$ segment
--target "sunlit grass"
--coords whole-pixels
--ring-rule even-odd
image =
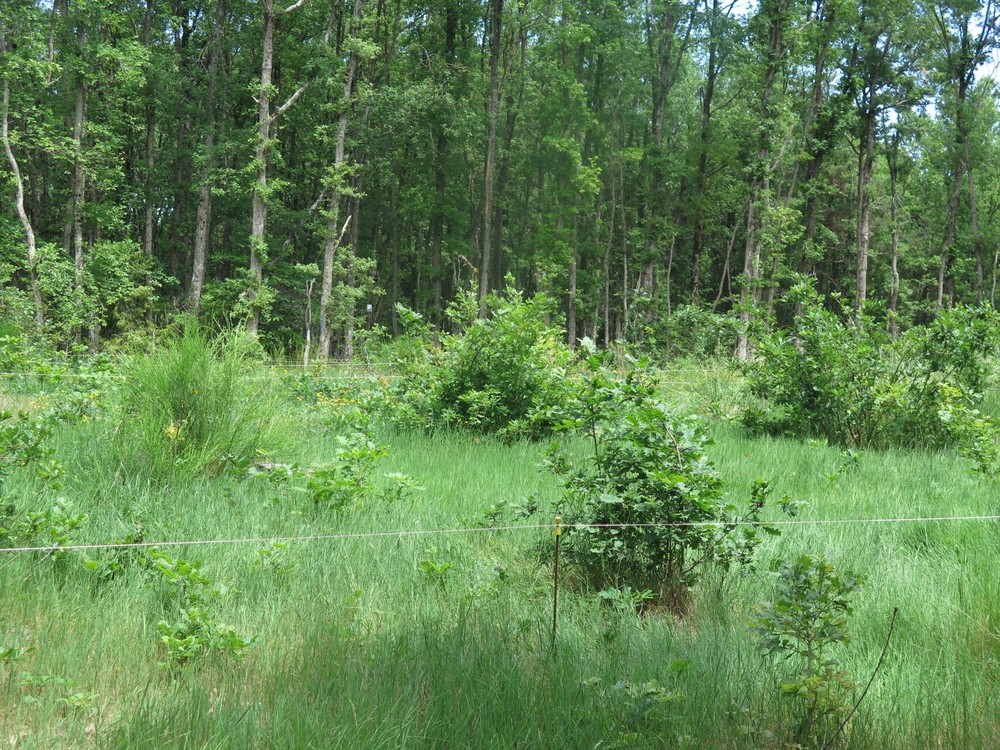
[[[854,640],[837,654],[858,682],[867,682],[883,646],[894,607],[900,610],[886,661],[847,734],[849,746],[869,748],[993,747],[1000,728],[1000,701],[995,688],[1000,662],[1000,528],[995,521],[817,524],[811,521],[998,514],[997,486],[970,474],[970,463],[953,454],[899,451],[863,454],[855,461],[824,444],[751,437],[726,421],[716,421],[710,453],[735,498],[746,499],[752,480],[767,477],[776,491],[807,502],[794,524],[764,546],[759,572],[743,578],[703,580],[685,617],[659,611],[644,618],[615,612],[567,584],[560,594],[559,630],[553,643],[551,559],[539,550],[550,529],[288,541],[279,566],[265,564],[260,541],[163,549],[173,556],[201,560],[204,574],[227,589],[212,604],[220,619],[258,640],[242,658],[210,653],[183,670],[164,670],[155,622],[177,616],[174,593],[139,565],[102,584],[81,563],[109,553],[73,553],[56,562],[37,553],[0,556],[0,648],[17,643],[33,650],[0,666],[0,742],[21,748],[417,748],[776,747],[796,718],[776,688],[792,666],[762,659],[748,627],[755,606],[769,597],[771,561],[818,552],[865,577],[852,620]],[[64,494],[89,516],[75,541],[106,542],[140,529],[147,541],[301,537],[551,523],[557,484],[537,468],[540,446],[479,440],[467,434],[380,433],[391,453],[375,470],[410,474],[423,487],[393,505],[371,500],[343,514],[316,507],[300,489],[304,478],[279,487],[263,479],[181,476],[166,484],[109,475],[96,460],[109,426],[90,423],[64,429],[57,444],[68,471]],[[313,467],[331,461],[336,439],[289,397],[286,418],[302,432],[282,459]],[[725,417],[733,375],[692,375],[687,409],[714,403]],[[631,704],[624,683],[643,685],[652,681],[675,698],[658,705]],[[534,495],[543,511],[526,520],[496,508]],[[22,673],[55,679],[40,687]],[[4,490],[19,495],[16,471]],[[423,561],[439,564],[443,573],[430,575]]]

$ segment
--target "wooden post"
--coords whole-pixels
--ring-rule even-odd
[[[560,547],[562,531],[561,524],[561,517],[555,516],[555,541],[554,574],[553,622],[552,623],[552,637],[554,646],[557,628],[559,581],[559,569]]]

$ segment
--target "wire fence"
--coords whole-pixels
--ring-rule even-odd
[[[852,525],[986,521],[1000,521],[1000,515],[965,515],[959,516],[863,518],[851,519],[789,519],[769,521],[736,520],[732,521],[613,524],[584,524],[562,523],[484,526],[459,528],[407,529],[315,535],[279,536],[266,536],[220,539],[176,540],[153,542],[117,542],[65,545],[29,546],[0,548],[0,553],[12,553],[101,550],[112,549],[195,546],[211,546],[388,538],[400,538],[420,536],[488,533],[507,531],[531,531],[563,529],[620,529],[690,527],[710,527],[722,529],[740,526],[768,527],[772,526]]]

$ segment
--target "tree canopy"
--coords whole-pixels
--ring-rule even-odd
[[[507,284],[556,299],[569,341],[635,339],[682,305],[741,312],[743,319],[777,311],[781,294],[806,274],[820,292],[885,305],[893,332],[959,303],[995,303],[1000,250],[1000,115],[997,104],[998,7],[994,1],[764,0],[750,6],[728,0],[332,0],[174,0],[170,3],[4,0],[0,21],[3,152],[0,176],[0,316],[65,343],[103,338],[190,311],[209,321],[244,322],[275,350],[300,351],[308,344],[316,357],[350,356],[363,322],[400,332],[397,302],[439,325],[456,294],[474,290],[480,299]]]

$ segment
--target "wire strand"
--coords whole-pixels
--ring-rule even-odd
[[[555,529],[555,524],[544,524],[495,526],[443,529],[408,529],[388,531],[316,535],[257,537],[225,539],[180,540],[153,542],[118,542],[90,544],[0,548],[0,553],[12,553],[164,547],[179,546],[254,544],[301,541],[317,541],[418,536],[506,531],[541,530]],[[611,529],[688,527],[789,526],[851,524],[928,523],[971,521],[1000,521],[1000,515],[971,515],[966,516],[916,517],[857,519],[798,519],[767,521],[731,521],[613,524],[562,524],[563,529]]]

